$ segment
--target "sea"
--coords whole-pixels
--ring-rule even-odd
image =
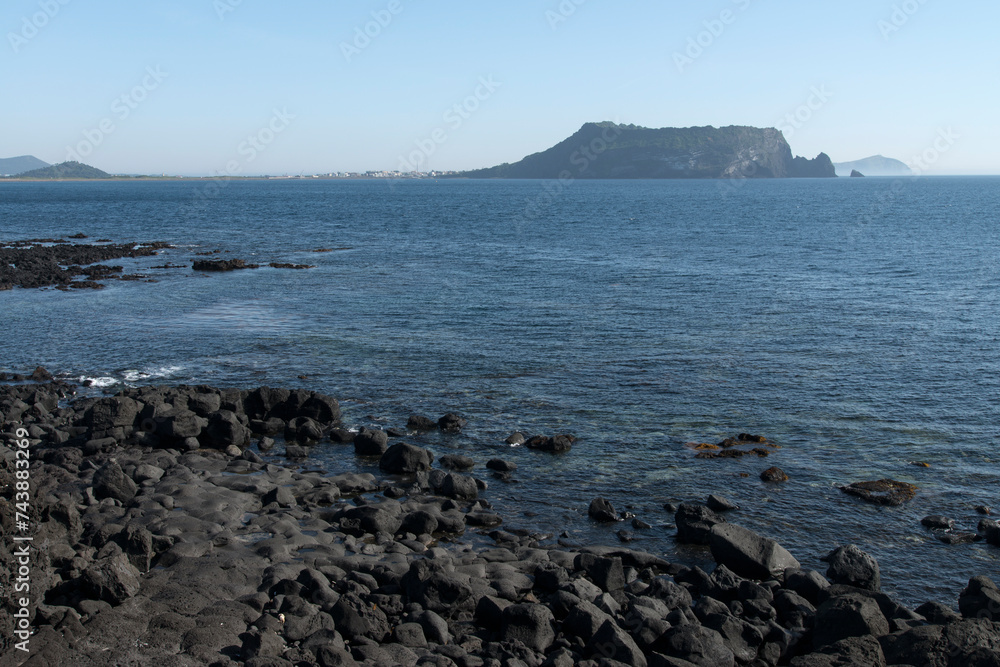
[[[80,395],[145,384],[302,387],[338,397],[346,426],[403,427],[411,414],[459,413],[469,421],[461,435],[431,434],[410,439],[440,455],[459,452],[478,461],[476,473],[490,485],[483,495],[505,518],[505,527],[549,535],[543,543],[618,545],[620,529],[633,534],[630,546],[711,570],[707,548],[678,545],[666,503],[701,501],[714,492],[739,505],[727,518],[777,540],[809,568],[827,571],[821,559],[839,545],[855,544],[879,559],[884,590],[915,606],[930,599],[953,605],[970,576],[1000,577],[1000,548],[983,543],[947,545],[919,523],[926,514],[948,515],[960,530],[976,532],[979,505],[1000,506],[1000,177],[916,177],[723,181],[281,180],[0,183],[0,241],[85,235],[93,239],[172,243],[160,256],[112,261],[147,280],[109,283],[103,290],[14,290],[0,293],[0,371],[29,372],[39,364],[80,386]],[[840,491],[844,484],[887,477],[917,485],[917,497],[901,507],[871,506]],[[767,458],[700,460],[688,443],[715,443],[739,433],[763,434],[775,445]],[[314,447],[306,467],[334,472],[377,470],[345,444]],[[573,451],[558,456],[506,444],[515,430],[528,435],[575,434]],[[600,496],[651,525],[595,524],[586,516],[589,502]],[[260,269],[210,275],[192,270],[192,260],[208,257],[263,263]],[[495,456],[519,465],[511,481],[492,479],[482,465]],[[758,475],[774,465],[791,479],[765,484]],[[316,265],[304,270],[270,268],[270,262]]]

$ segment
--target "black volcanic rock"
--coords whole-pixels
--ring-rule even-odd
[[[579,131],[550,149],[526,157],[519,162],[462,173],[467,178],[623,179],[835,177],[835,170],[829,157],[822,153],[816,159],[793,158],[790,148],[781,132],[773,128],[757,128],[744,126],[673,128],[654,129],[637,126],[604,122],[584,124]]]

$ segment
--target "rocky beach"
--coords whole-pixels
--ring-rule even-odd
[[[877,561],[852,544],[830,552],[825,573],[801,568],[794,555],[769,538],[740,526],[724,496],[665,505],[661,517],[630,517],[634,523],[673,521],[678,542],[701,545],[717,565],[710,571],[618,545],[580,544],[515,523],[492,510],[489,486],[518,475],[515,464],[490,456],[434,455],[424,437],[433,430],[461,440],[464,417],[452,413],[435,420],[418,414],[394,428],[346,430],[337,399],[310,390],[151,386],[86,397],[40,368],[0,384],[3,553],[0,586],[5,591],[0,665],[461,665],[665,665],[669,666],[1000,665],[1000,592],[990,575],[974,577],[955,596],[955,607],[932,602],[910,609],[882,592]],[[340,456],[377,460],[380,474],[334,474],[307,466],[314,447],[340,448]],[[518,439],[548,456],[573,456],[573,436],[553,433]],[[628,518],[603,499],[579,498],[595,521]],[[1000,527],[984,518],[979,533],[994,546],[1000,543]]]

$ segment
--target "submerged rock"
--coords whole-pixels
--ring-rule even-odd
[[[916,487],[911,484],[890,479],[856,482],[840,488],[843,492],[874,504],[889,506],[897,506],[914,498],[916,494]]]

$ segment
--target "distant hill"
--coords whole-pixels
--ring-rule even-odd
[[[20,156],[11,158],[0,158],[0,175],[17,175],[32,170],[44,168],[51,165],[33,156]]]
[[[20,174],[18,178],[33,179],[105,179],[112,178],[109,174],[93,167],[74,161],[70,161],[47,167],[26,172]]]
[[[870,157],[852,162],[835,163],[834,167],[838,176],[848,176],[854,170],[862,173],[867,176],[909,176],[914,174],[906,164],[901,161],[879,155]]]
[[[781,132],[772,128],[764,129],[744,126],[673,128],[654,129],[637,126],[603,122],[585,124],[575,134],[551,148],[528,156],[516,163],[461,173],[460,177],[485,178],[564,179],[569,178],[636,179],[832,177],[836,171],[828,156],[823,153],[813,160],[795,157]]]

